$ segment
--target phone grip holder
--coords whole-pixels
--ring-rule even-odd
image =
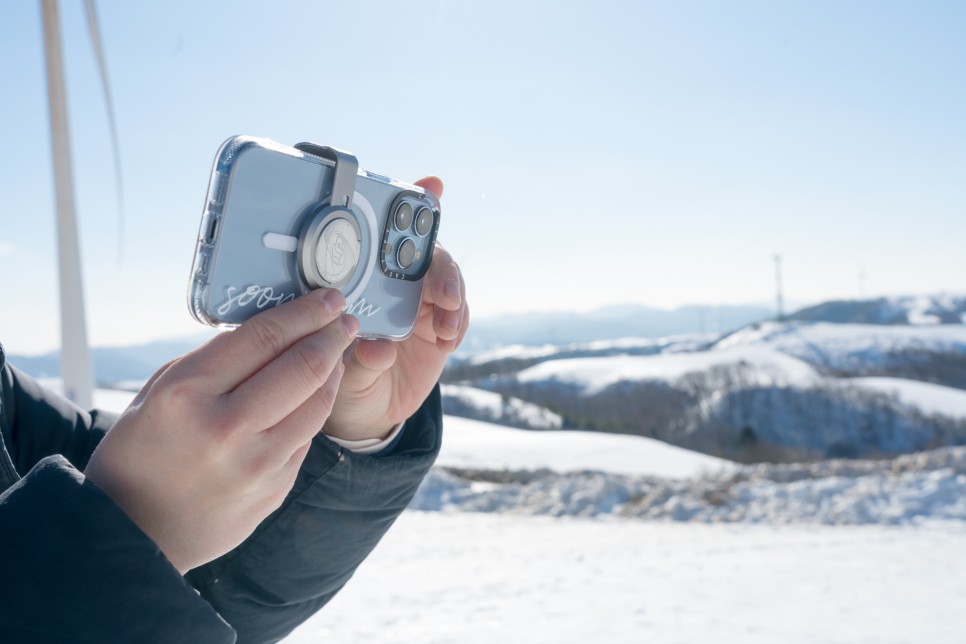
[[[358,160],[351,154],[341,150],[308,142],[297,143],[295,148],[305,153],[329,160],[335,164],[329,196],[309,214],[298,238],[296,263],[303,282],[310,288],[344,288],[356,273],[362,251],[362,236],[356,217],[351,208],[358,169]]]
[[[309,142],[300,142],[293,147],[303,152],[335,162],[335,167],[329,205],[347,207],[351,206],[359,164],[357,159],[354,155],[338,149]]]

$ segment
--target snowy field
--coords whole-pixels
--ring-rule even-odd
[[[560,643],[712,642],[719,643],[963,643],[966,630],[966,528],[962,523],[919,527],[783,527],[517,517],[502,515],[409,512],[405,513],[343,591],[328,606],[285,639],[286,644],[316,644],[320,642],[489,643],[495,642]]]

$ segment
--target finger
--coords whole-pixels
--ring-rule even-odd
[[[465,299],[464,288],[460,269],[450,253],[437,243],[426,277],[426,283],[423,290],[423,299],[448,310],[455,311],[459,309]]]
[[[434,318],[437,307],[430,303],[424,302],[420,308],[417,320],[414,329],[413,335],[427,342],[434,343],[437,338],[434,328]]]
[[[246,427],[253,431],[260,431],[271,427],[280,422],[312,396],[325,385],[336,366],[341,364],[343,351],[352,342],[359,325],[358,320],[350,316],[342,316],[320,330],[298,341],[282,354],[259,370],[225,397],[225,409],[229,410],[229,423],[234,426]]]
[[[438,176],[428,176],[414,182],[414,185],[421,187],[428,191],[433,193],[438,199],[442,197],[444,189],[443,181]]]
[[[465,283],[462,274],[457,267],[456,274],[458,282],[460,294],[461,306],[455,310],[451,310],[438,306],[434,307],[433,328],[437,337],[446,340],[452,340],[458,337],[463,329],[464,315],[467,307]]]
[[[464,306],[462,313],[462,318],[460,324],[460,331],[456,338],[451,340],[440,338],[437,339],[437,347],[448,352],[454,352],[460,345],[465,337],[469,325],[470,315],[468,306]]]
[[[460,334],[460,327],[463,317],[463,308],[453,311],[446,310],[439,307],[434,307],[433,326],[433,330],[438,339],[447,340],[453,340]]]
[[[299,340],[321,329],[340,316],[345,300],[337,290],[319,289],[294,300],[255,315],[232,332],[221,334],[199,349],[187,355],[178,370],[191,373],[210,391],[217,393],[232,391]]]
[[[357,342],[347,356],[346,365],[346,372],[342,380],[342,385],[350,391],[364,391],[375,383],[379,376],[392,367],[397,357],[397,344],[391,340],[383,339],[376,340],[364,340]]]
[[[310,442],[321,429],[330,414],[335,402],[345,369],[340,361],[324,385],[314,392],[305,402],[274,426],[266,431],[264,435],[267,441],[265,448],[272,451],[277,457],[280,463],[286,463],[305,444]]]
[[[453,345],[453,352],[460,347],[465,337],[470,324],[470,310],[468,305],[464,307],[463,316],[460,333]]]

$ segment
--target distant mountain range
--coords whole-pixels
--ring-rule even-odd
[[[774,311],[761,305],[733,306],[685,306],[670,311],[638,305],[624,305],[608,307],[585,313],[561,312],[514,314],[474,320],[463,346],[463,352],[474,352],[512,344],[531,345],[581,343],[630,337],[653,338],[686,333],[711,333],[718,334],[738,329],[750,323],[774,318]]]

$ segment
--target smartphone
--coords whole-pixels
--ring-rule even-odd
[[[350,154],[307,144],[290,147],[256,137],[236,136],[223,143],[216,156],[199,229],[189,286],[189,307],[195,319],[215,327],[234,327],[260,311],[291,300],[317,287],[338,288],[346,298],[345,312],[360,319],[360,337],[402,339],[412,334],[418,314],[424,277],[432,258],[441,213],[437,197],[421,188],[361,169]]]

